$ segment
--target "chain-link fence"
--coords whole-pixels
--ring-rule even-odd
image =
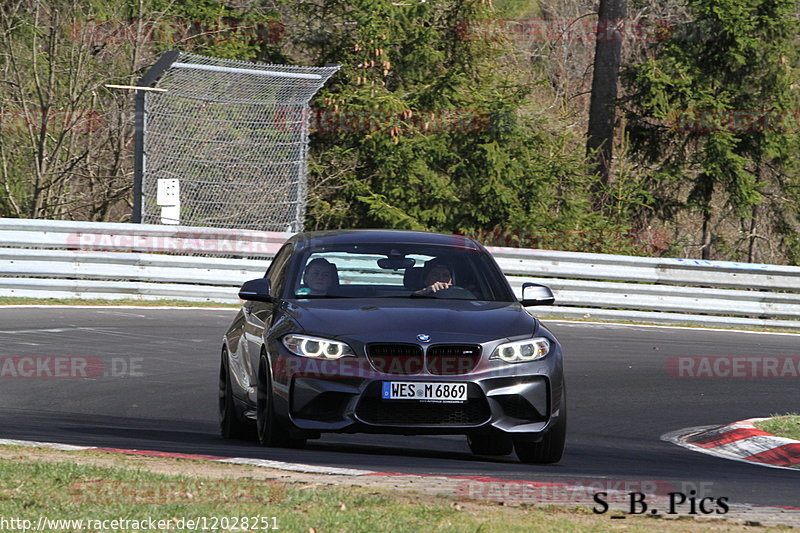
[[[141,223],[179,223],[183,225],[282,231],[302,231],[306,197],[309,102],[316,92],[339,67],[302,67],[249,63],[181,53],[154,85],[165,92],[146,92],[143,139]],[[179,220],[165,220],[157,200],[158,181],[166,179],[178,179],[179,207],[168,216]]]

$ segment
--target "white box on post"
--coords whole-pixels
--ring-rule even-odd
[[[178,179],[157,179],[157,193],[156,204],[161,207],[161,224],[180,224],[180,188]]]

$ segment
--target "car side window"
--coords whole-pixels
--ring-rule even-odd
[[[291,258],[294,247],[293,244],[285,244],[279,251],[274,258],[265,275],[271,280],[272,292],[275,295],[280,296],[283,290],[286,270]]]

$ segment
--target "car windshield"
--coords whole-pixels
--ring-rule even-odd
[[[429,298],[498,301],[510,301],[514,298],[506,282],[487,253],[474,248],[434,245],[382,243],[363,243],[312,248],[298,257],[292,284],[294,298]]]

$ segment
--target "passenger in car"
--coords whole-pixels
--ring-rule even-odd
[[[315,258],[306,265],[303,276],[303,282],[310,291],[310,295],[327,295],[330,290],[338,285],[338,271],[335,265],[323,258]]]

